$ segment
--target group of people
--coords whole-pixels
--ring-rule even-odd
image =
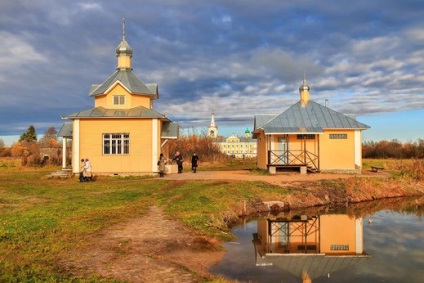
[[[91,166],[90,162],[88,158],[84,158],[86,159],[81,159],[80,171],[79,178],[80,182],[89,181],[92,177],[92,173]]]
[[[164,177],[165,171],[165,166],[167,163],[165,156],[161,153],[160,156],[158,163],[159,169],[159,175],[160,177]],[[177,151],[174,156],[175,157],[171,160],[175,160],[177,164],[178,168],[178,172],[180,175],[183,171],[183,158],[179,151]],[[192,172],[195,173],[197,172],[197,168],[199,164],[199,158],[195,152],[194,152],[192,156],[191,162],[192,164]]]
[[[80,182],[83,182],[91,180],[92,176],[91,164],[88,158],[84,158],[86,159],[81,159],[81,161],[79,177]],[[159,175],[160,177],[164,177],[165,171],[165,165],[168,163],[164,155],[164,154],[161,153],[157,164],[159,168]],[[171,160],[175,160],[177,164],[178,168],[178,172],[179,174],[183,172],[183,158],[181,154],[177,151],[175,154],[174,158]],[[197,172],[197,168],[199,164],[199,158],[196,153],[193,153],[191,160],[192,166],[192,172],[195,173]]]

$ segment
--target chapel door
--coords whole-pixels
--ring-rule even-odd
[[[278,164],[286,165],[287,163],[288,152],[287,151],[287,141],[286,137],[278,137],[277,149],[278,155]]]

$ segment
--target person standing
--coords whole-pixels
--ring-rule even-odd
[[[85,181],[86,180],[90,180],[90,179],[92,176],[92,170],[90,162],[88,158],[86,158],[85,161],[84,169],[83,173]]]
[[[165,168],[167,167],[165,167],[166,163],[166,159],[162,152],[160,155],[160,156],[158,164],[159,168],[159,175],[160,177],[164,177]]]
[[[80,182],[83,182],[84,180],[84,171],[85,163],[84,159],[81,159],[80,168],[79,178]]]
[[[183,169],[183,160],[182,156],[178,150],[175,154],[174,159],[176,162],[178,166],[178,173],[182,173]]]
[[[194,152],[192,156],[192,161],[191,159],[192,165],[192,169],[193,173],[196,173],[199,161],[199,157],[197,156],[195,152]]]

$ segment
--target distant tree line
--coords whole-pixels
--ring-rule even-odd
[[[42,138],[38,142],[35,128],[31,125],[26,132],[22,133],[18,142],[16,142],[9,147],[5,146],[4,141],[0,138],[0,157],[10,157],[21,158],[23,166],[50,165],[60,165],[62,161],[61,143],[57,139],[57,132],[55,128],[51,127],[46,130]],[[219,146],[216,141],[208,136],[206,130],[199,133],[193,129],[180,132],[180,139],[169,141],[169,147],[170,157],[171,159],[177,150],[183,155],[185,161],[189,161],[195,151],[202,161],[224,161],[229,157],[220,151]],[[390,158],[401,159],[424,159],[424,139],[419,139],[414,142],[411,141],[403,143],[395,139],[390,141],[384,140],[376,142],[372,141],[363,142],[362,153],[363,158],[380,159]],[[72,146],[68,144],[68,149]],[[68,162],[71,159],[67,158]]]
[[[27,131],[21,134],[18,142],[13,143],[10,147],[6,147],[3,140],[0,139],[0,157],[8,157],[21,158],[22,164],[24,166],[53,165],[60,165],[62,161],[62,145],[57,141],[57,130],[53,127],[48,128],[41,139],[37,142],[37,134],[35,128],[31,125],[27,130]]]
[[[395,139],[390,141],[384,140],[376,142],[372,141],[364,142],[362,148],[362,154],[363,158],[385,159],[385,158],[408,159],[414,158],[419,159],[424,158],[424,139],[419,139],[414,142],[411,141],[403,143]]]

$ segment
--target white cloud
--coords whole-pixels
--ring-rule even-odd
[[[22,66],[24,63],[38,62],[47,60],[41,53],[37,52],[33,46],[23,38],[21,36],[2,31],[0,31],[0,38],[2,38],[2,46],[3,50],[9,51],[0,53],[0,68],[6,68],[8,69]]]
[[[98,3],[93,2],[87,3],[88,2],[84,2],[82,3],[77,3],[78,7],[83,11],[99,11],[103,9],[101,5]]]
[[[50,1],[49,4],[50,8],[48,10],[48,15],[50,22],[54,23],[55,25],[70,26],[74,23],[75,17],[80,16],[81,13],[87,13],[95,11],[95,12],[104,10],[103,8],[99,3],[93,2],[80,2],[76,3],[71,1],[65,3],[57,1]]]
[[[418,28],[414,27],[414,28],[409,29],[404,32],[405,36],[408,40],[415,41],[423,43],[424,41],[424,31],[422,28]]]
[[[212,23],[217,24],[219,24],[228,25],[232,23],[232,17],[229,15],[223,15],[219,17],[213,17],[212,19]]]

